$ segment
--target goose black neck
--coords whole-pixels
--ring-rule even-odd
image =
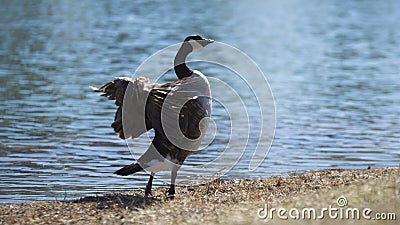
[[[187,66],[185,62],[188,55],[188,54],[192,52],[192,48],[189,43],[184,42],[181,47],[177,53],[176,57],[175,55],[174,65],[174,69],[177,76],[180,79],[191,76],[193,71],[189,68]]]

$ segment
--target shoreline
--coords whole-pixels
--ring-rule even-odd
[[[339,196],[346,196],[349,203],[360,206],[371,204],[377,209],[389,211],[398,210],[400,203],[400,168],[379,168],[377,169],[355,170],[330,170],[314,171],[284,176],[276,176],[264,179],[227,180],[219,179],[204,184],[181,187],[177,187],[177,197],[173,200],[167,200],[165,193],[166,188],[160,187],[153,190],[153,197],[144,198],[144,190],[135,190],[126,192],[106,194],[102,196],[87,196],[76,200],[56,201],[44,201],[8,204],[0,204],[0,224],[48,224],[63,223],[86,224],[142,224],[178,224],[183,223],[206,224],[224,224],[228,223],[239,224],[245,223],[256,224],[268,222],[257,217],[257,211],[266,204],[289,208],[294,206],[311,207],[333,204]],[[276,219],[267,223],[282,224],[282,220]],[[392,221],[387,220],[385,224],[396,224]],[[299,224],[311,222],[299,220]],[[400,212],[395,212],[397,216],[400,221]],[[339,221],[331,220],[332,224]]]

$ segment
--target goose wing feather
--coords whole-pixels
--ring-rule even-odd
[[[104,96],[111,100],[115,100],[115,104],[119,106],[115,115],[115,119],[112,126],[120,138],[125,139],[131,137],[136,138],[153,127],[156,131],[156,136],[155,140],[160,143],[162,142],[172,149],[171,138],[179,142],[181,137],[168,136],[165,129],[172,129],[169,133],[177,134],[175,133],[183,134],[185,138],[192,139],[199,139],[206,127],[202,126],[201,120],[210,116],[211,108],[211,101],[207,94],[192,90],[199,90],[199,83],[203,82],[198,76],[186,78],[169,83],[161,84],[155,83],[151,84],[148,79],[141,77],[134,79],[120,77],[95,90],[97,92],[102,92]],[[122,123],[124,113],[129,118]],[[179,116],[178,121],[178,127],[173,123],[177,121],[175,116]],[[195,147],[189,148],[195,148],[200,144],[196,142]],[[177,133],[177,128],[181,131]]]

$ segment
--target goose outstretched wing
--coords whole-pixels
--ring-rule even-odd
[[[150,84],[148,78],[141,77],[134,79],[123,77],[119,77],[114,80],[106,84],[99,88],[92,88],[96,92],[102,92],[101,96],[104,96],[111,100],[115,100],[115,104],[119,107],[116,112],[114,121],[111,126],[113,127],[119,138],[124,139],[131,137],[137,137],[152,128],[145,123],[145,111],[146,99],[150,92],[154,84]],[[123,121],[123,117],[126,116],[130,117]]]
[[[104,96],[111,100],[115,100],[115,103],[118,107],[112,126],[120,138],[125,139],[130,137],[135,138],[139,136],[150,129],[154,128],[158,141],[163,140],[168,146],[172,144],[185,150],[197,149],[200,143],[202,136],[207,128],[207,120],[203,124],[202,120],[209,118],[211,111],[211,102],[209,85],[207,80],[203,75],[194,74],[196,75],[165,84],[150,83],[147,78],[141,77],[134,79],[120,77],[95,90],[97,92],[102,92]]]

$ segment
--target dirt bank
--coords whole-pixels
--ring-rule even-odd
[[[150,198],[143,197],[144,191],[138,190],[95,197],[87,197],[72,201],[66,201],[34,202],[18,204],[6,204],[0,205],[0,224],[183,224],[284,224],[288,223],[293,224],[333,224],[339,222],[329,218],[322,220],[315,219],[303,220],[284,220],[275,215],[273,219],[264,220],[258,216],[258,211],[264,208],[266,203],[270,207],[289,209],[295,207],[301,209],[307,207],[312,207],[320,209],[329,205],[336,206],[338,197],[345,197],[349,206],[362,208],[369,207],[373,210],[383,212],[394,212],[399,219],[381,221],[373,220],[341,220],[340,223],[359,224],[396,224],[400,219],[400,168],[382,168],[380,169],[358,170],[329,170],[309,172],[282,177],[273,177],[266,179],[244,180],[216,180],[200,185],[177,188],[177,197],[171,201],[165,198],[165,188],[158,188],[153,191],[154,197]]]

